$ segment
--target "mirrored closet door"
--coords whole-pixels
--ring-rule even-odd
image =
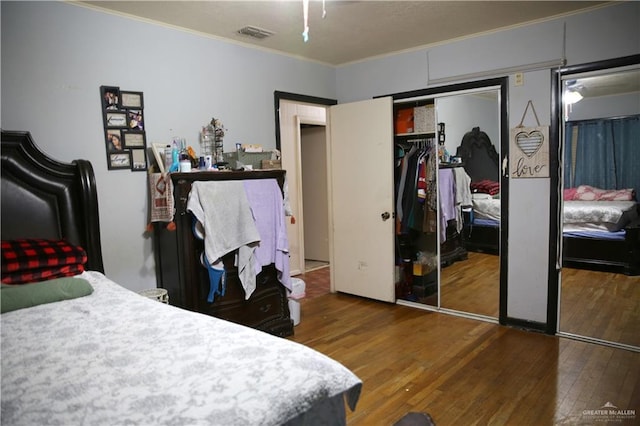
[[[462,84],[394,96],[394,111],[396,127],[395,157],[396,161],[396,201],[413,197],[411,193],[407,195],[406,179],[417,180],[418,195],[423,182],[423,208],[418,227],[410,225],[415,216],[408,216],[407,204],[397,203],[396,249],[398,258],[397,295],[399,302],[497,322],[500,315],[501,288],[506,288],[506,256],[502,258],[500,248],[506,231],[507,217],[501,220],[506,204],[507,191],[500,173],[501,156],[505,151],[507,127],[505,98],[507,79],[495,79],[488,81]],[[429,116],[434,124],[423,130],[420,119],[424,116]],[[415,118],[408,133],[403,120],[405,116]],[[416,177],[405,173],[406,169],[413,170],[418,163]],[[424,174],[420,170],[421,158],[426,164]]]
[[[439,168],[440,230],[439,236],[440,262],[440,306],[445,309],[497,319],[499,314],[501,193],[500,184],[500,91],[496,89],[480,90],[443,96],[436,99],[436,111],[439,128],[439,142],[441,150],[439,157]]]
[[[584,72],[580,67],[562,74],[560,83],[562,106],[561,130],[563,175],[560,184],[562,188],[561,217],[563,266],[560,279],[559,334],[640,350],[640,334],[637,327],[640,321],[640,240],[637,197],[640,187],[640,68],[637,63],[608,69],[589,65]]]

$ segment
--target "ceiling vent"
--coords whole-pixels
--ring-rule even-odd
[[[275,34],[274,32],[268,30],[253,26],[246,26],[237,31],[239,32],[237,33],[258,39],[264,39],[271,36]]]

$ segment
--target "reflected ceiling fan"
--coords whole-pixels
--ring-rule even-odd
[[[572,91],[577,92],[584,97],[594,97],[635,93],[640,91],[640,69],[634,69],[602,75],[590,76],[565,81],[565,91]]]

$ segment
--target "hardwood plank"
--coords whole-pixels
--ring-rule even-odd
[[[559,323],[560,331],[632,345],[640,346],[640,335],[636,326],[640,323],[640,278],[613,273],[567,268],[562,269],[561,309]],[[456,262],[442,270],[442,302],[444,307],[461,311],[485,315],[497,318],[499,303],[499,257],[491,254],[469,252],[468,260]],[[307,294],[313,297],[327,293],[329,286],[329,268],[299,276],[307,283]]]
[[[562,288],[559,327],[561,331],[640,347],[640,335],[636,326],[640,323],[640,276],[628,276],[621,274],[569,268],[563,268],[561,283]],[[441,270],[441,298],[443,307],[497,318],[499,313],[499,256],[489,254],[469,252],[468,260],[453,263]]]
[[[497,318],[499,314],[499,297],[500,275],[499,256],[483,253],[469,252],[467,260],[459,261],[441,269],[441,301],[442,307]]]
[[[562,268],[561,297],[559,327],[561,331],[640,347],[640,333],[637,328],[640,323],[640,276],[632,276],[596,271]]]
[[[427,411],[438,425],[543,425],[580,423],[583,410],[596,410],[609,401],[622,409],[640,409],[640,353],[611,348],[398,305],[374,301],[338,293],[301,300],[301,322],[290,339],[312,347],[332,357],[354,371],[363,381],[363,392],[355,412],[348,412],[348,424],[353,425],[391,425],[409,411]]]

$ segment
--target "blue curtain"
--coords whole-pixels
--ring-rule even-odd
[[[636,194],[640,193],[640,115],[628,117],[567,122],[565,126],[564,171],[564,187],[569,188],[581,185],[588,185],[603,189],[619,189],[632,188],[636,190]]]

